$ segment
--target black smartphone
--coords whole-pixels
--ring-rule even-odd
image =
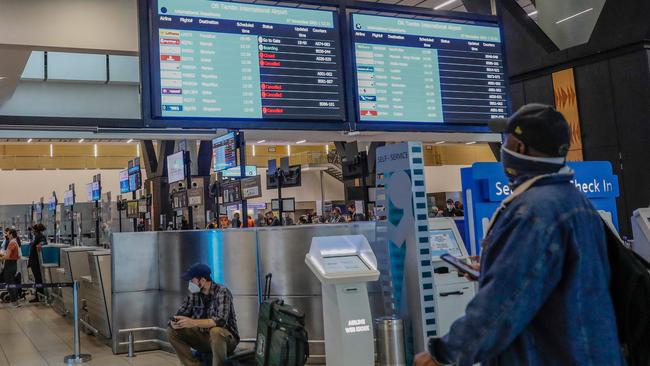
[[[171,316],[169,319],[170,323],[174,323],[177,322],[176,318],[175,316]]]
[[[447,253],[440,256],[440,259],[452,265],[463,274],[467,274],[470,278],[474,280],[478,280],[480,272],[473,268],[465,262]]]

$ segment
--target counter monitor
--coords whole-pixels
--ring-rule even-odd
[[[121,170],[119,174],[120,189],[120,193],[124,194],[125,193],[129,193],[130,191],[128,170]]]
[[[436,230],[430,230],[430,236],[431,256],[438,257],[446,253],[456,257],[463,257],[464,255],[460,247],[460,244],[453,230],[451,229],[438,229]]]
[[[356,255],[352,255],[348,256],[322,257],[322,263],[326,272],[331,274],[334,273],[342,273],[359,272],[366,271],[370,270],[368,266]]]

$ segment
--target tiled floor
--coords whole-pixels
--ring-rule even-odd
[[[15,308],[2,304],[0,308],[0,366],[45,366],[64,365],[63,360],[64,356],[72,353],[72,327],[70,323],[49,307],[38,305]],[[171,366],[180,364],[174,355],[162,351],[142,353],[138,353],[136,357],[132,359],[122,356],[115,356],[109,347],[100,342],[94,337],[81,333],[81,352],[92,354],[92,361],[84,365],[101,366],[118,366],[127,365],[150,366]]]

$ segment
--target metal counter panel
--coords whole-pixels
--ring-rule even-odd
[[[181,279],[182,273],[194,263],[205,263],[211,267],[214,281],[223,284],[228,287],[234,296],[241,295],[257,295],[258,291],[257,274],[257,255],[255,230],[215,230],[193,231],[159,232],[159,258],[160,290],[165,291],[180,292],[187,291],[187,282]]]
[[[111,300],[110,275],[110,251],[98,251],[87,254],[90,268],[90,281],[87,283],[82,282],[82,287],[84,291],[88,320],[87,321],[101,333],[101,335],[107,338],[111,338],[110,319]]]
[[[116,343],[126,341],[127,335],[118,335],[119,329],[125,329],[142,327],[161,326],[159,321],[161,316],[160,308],[161,300],[160,291],[156,290],[144,291],[114,293],[112,298],[113,304],[112,331],[113,329],[113,353],[119,353],[126,352],[126,347],[118,347]],[[134,333],[134,340],[160,339],[159,332],[152,331],[142,332]],[[136,344],[136,351],[159,349],[154,343],[149,344]]]
[[[135,233],[113,233],[112,238],[112,269],[111,273],[112,277],[113,293],[120,292],[139,291],[158,290],[160,273],[158,263],[158,232],[137,232]]]

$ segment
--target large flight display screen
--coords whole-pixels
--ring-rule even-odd
[[[506,77],[504,70],[500,30],[496,23],[461,23],[450,20],[438,21],[356,14],[352,14],[355,71],[358,103],[358,117],[361,124],[385,122],[429,124],[486,124],[490,119],[507,117]]]
[[[204,0],[156,0],[151,7],[152,113],[154,118],[171,119],[265,119],[343,121],[345,114],[340,53],[340,38],[337,13],[332,11]]]

